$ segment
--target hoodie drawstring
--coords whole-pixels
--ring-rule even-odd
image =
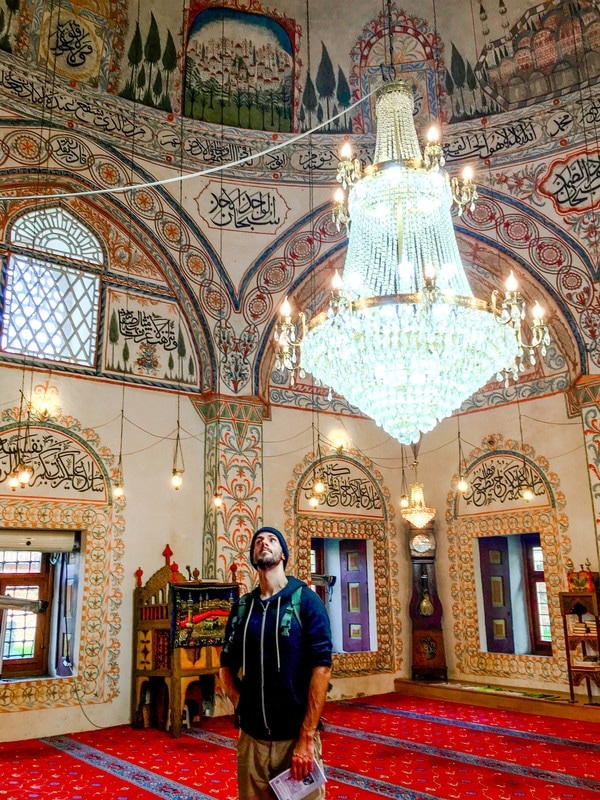
[[[254,598],[252,597],[249,613],[247,614],[243,633],[242,646],[242,677],[244,677],[246,673],[246,642],[247,630],[250,619],[252,613],[254,602]]]
[[[280,658],[279,641],[279,625],[280,613],[281,597],[278,597],[277,606],[276,624],[275,631],[276,646],[277,662],[277,669],[279,673],[281,670]]]

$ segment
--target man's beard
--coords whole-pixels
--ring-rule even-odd
[[[269,552],[264,552],[255,559],[255,566],[258,568],[269,568],[278,565],[283,559],[283,553],[277,554]]]

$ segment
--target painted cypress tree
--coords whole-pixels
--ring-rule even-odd
[[[302,100],[302,104],[308,113],[308,129],[312,128],[312,114],[316,111],[318,103],[315,88],[312,80],[310,74],[308,74]]]
[[[344,110],[348,108],[350,104],[351,96],[349,85],[341,66],[338,65],[338,72],[336,98],[339,108]],[[344,128],[349,131],[349,129],[347,114],[344,114]]]
[[[144,102],[149,105],[152,105],[152,95],[150,87],[152,86],[152,74],[153,66],[157,64],[161,57],[161,48],[159,30],[153,13],[151,11],[151,18],[150,25],[144,49],[144,57],[145,61],[149,66],[147,89],[144,96]]]
[[[161,107],[167,111],[172,111],[172,106],[169,94],[169,80],[171,75],[175,70],[177,66],[177,54],[173,38],[170,30],[168,30],[166,43],[162,59],[163,70],[166,76],[164,94],[161,103]]]
[[[125,340],[122,353],[123,357],[123,372],[127,372],[127,364],[130,358],[130,352],[127,340]],[[131,371],[131,367],[130,369],[129,371]]]
[[[113,308],[110,320],[109,327],[109,341],[111,345],[111,359],[112,365],[114,368],[114,352],[115,346],[119,340],[119,329],[116,312]]]
[[[179,370],[181,378],[183,376],[183,360],[186,355],[186,347],[184,337],[180,326],[178,326],[177,349],[177,353],[180,364]]]
[[[20,0],[5,0],[5,4],[9,14],[6,23],[6,30],[0,41],[0,49],[4,50],[8,52],[12,52],[12,48],[10,42],[10,31],[13,15],[19,10]]]
[[[153,93],[157,100],[161,97],[163,88],[163,84],[161,72],[157,71],[156,77],[152,89],[153,89]]]
[[[326,101],[327,115],[328,119],[330,115],[329,101],[334,97],[336,86],[335,76],[332,63],[326,47],[322,41],[322,54],[316,78],[316,88],[320,99]]]
[[[138,21],[136,27],[128,52],[128,60],[130,67],[130,77],[121,95],[129,99],[134,100],[136,96],[136,86],[138,75],[138,70],[143,58],[143,48],[140,30]]]
[[[466,71],[465,61],[453,42],[452,44],[451,67],[451,72],[455,85],[460,91],[463,110],[464,108],[464,101],[463,90],[465,85]]]
[[[0,49],[11,52],[10,42],[9,37],[9,32],[8,25],[4,31],[5,19],[5,14],[3,9],[0,9]]]

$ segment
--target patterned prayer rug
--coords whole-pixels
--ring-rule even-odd
[[[600,796],[600,723],[583,723],[448,702],[390,694],[327,704],[324,713],[323,745],[326,764],[328,800],[373,800],[384,797],[405,800],[595,800]],[[123,726],[37,740],[0,744],[0,800],[150,800],[236,800],[235,731],[231,717],[208,719],[176,740],[156,729],[136,730]]]

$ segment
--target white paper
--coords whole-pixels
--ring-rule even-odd
[[[325,783],[326,779],[321,765],[317,762],[313,760],[313,766],[311,771],[307,777],[300,781],[296,780],[291,777],[291,769],[286,770],[271,780],[270,784],[279,800],[299,800],[314,791]]]

